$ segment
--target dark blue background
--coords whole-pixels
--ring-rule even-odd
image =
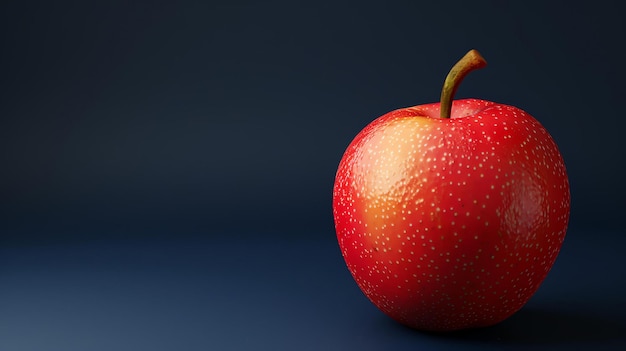
[[[391,345],[412,349],[451,345],[484,347],[487,340],[507,344],[625,343],[626,279],[622,255],[625,188],[623,178],[624,79],[622,43],[626,30],[617,1],[561,2],[448,1],[444,2],[401,1],[371,2],[126,1],[74,2],[3,1],[0,5],[0,158],[0,350],[29,350],[136,349],[277,348],[344,349],[352,345],[375,349]],[[438,101],[442,80],[453,63],[472,47],[480,50],[490,64],[467,78],[456,97],[476,97],[518,106],[535,116],[552,134],[564,155],[571,182],[572,206],[570,230],[560,258],[539,293],[521,313],[494,330],[444,337],[414,333],[389,322],[361,295],[344,266],[334,238],[331,205],[333,175],[346,145],[369,121],[395,108]]]

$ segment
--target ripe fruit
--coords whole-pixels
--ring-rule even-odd
[[[459,83],[469,71],[483,67],[486,61],[473,49],[453,67],[444,84],[441,102],[399,109],[383,115],[364,128],[349,145],[339,165],[333,191],[333,211],[338,241],[347,266],[361,290],[380,310],[399,322],[417,329],[437,331],[489,326],[504,320],[520,309],[536,291],[555,261],[566,233],[570,204],[569,184],[563,159],[553,139],[540,123],[527,113],[515,107],[477,99],[451,100]]]

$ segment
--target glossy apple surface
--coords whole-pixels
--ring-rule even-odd
[[[440,118],[440,103],[435,103],[396,110],[382,116],[364,128],[349,145],[339,165],[333,191],[333,211],[338,241],[348,269],[363,292],[379,309],[397,321],[414,328],[426,330],[452,330],[492,325],[506,319],[521,308],[536,291],[554,263],[565,237],[569,217],[570,197],[568,179],[563,159],[554,141],[544,127],[529,114],[515,107],[477,99],[454,100],[450,118]]]

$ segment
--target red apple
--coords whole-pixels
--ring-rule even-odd
[[[383,115],[364,128],[349,145],[339,165],[333,191],[333,211],[338,241],[347,266],[359,287],[375,306],[400,323],[421,330],[442,331],[488,326],[503,321],[521,308],[537,290],[554,263],[566,234],[570,207],[569,183],[563,159],[554,141],[544,127],[532,116],[517,107],[476,99],[452,100],[456,88],[467,73],[486,64],[478,52],[473,49],[453,67],[444,84],[441,102],[399,109]]]

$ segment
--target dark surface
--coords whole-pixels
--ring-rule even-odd
[[[595,349],[624,346],[625,291],[623,214],[626,210],[623,155],[625,54],[621,46],[626,28],[618,1],[564,2],[455,1],[311,2],[275,1],[6,1],[0,2],[0,310],[0,350],[136,350],[345,349],[425,350],[457,347],[463,349],[509,346],[525,349],[529,344],[566,349],[573,344]],[[456,97],[474,97],[515,105],[535,116],[552,134],[564,156],[571,183],[572,212],[567,241],[552,273],[530,304],[507,322],[490,329],[447,335],[417,333],[393,323],[372,306],[356,287],[343,263],[334,237],[330,190],[341,155],[352,138],[371,120],[395,108],[438,101],[442,81],[452,64],[472,47],[481,51],[489,66],[467,77]]]
[[[570,233],[555,266],[538,292],[522,310],[505,322],[490,328],[446,334],[421,333],[399,325],[382,314],[362,295],[344,265],[332,233],[301,232],[296,239],[269,239],[261,235],[244,239],[229,239],[225,232],[222,239],[193,236],[162,240],[118,240],[33,247],[8,247],[0,250],[0,312],[0,349],[5,350],[214,350],[354,350],[527,349],[569,349],[573,347],[598,350],[623,349],[626,345],[626,275],[621,247],[626,244],[625,238],[607,233]]]

